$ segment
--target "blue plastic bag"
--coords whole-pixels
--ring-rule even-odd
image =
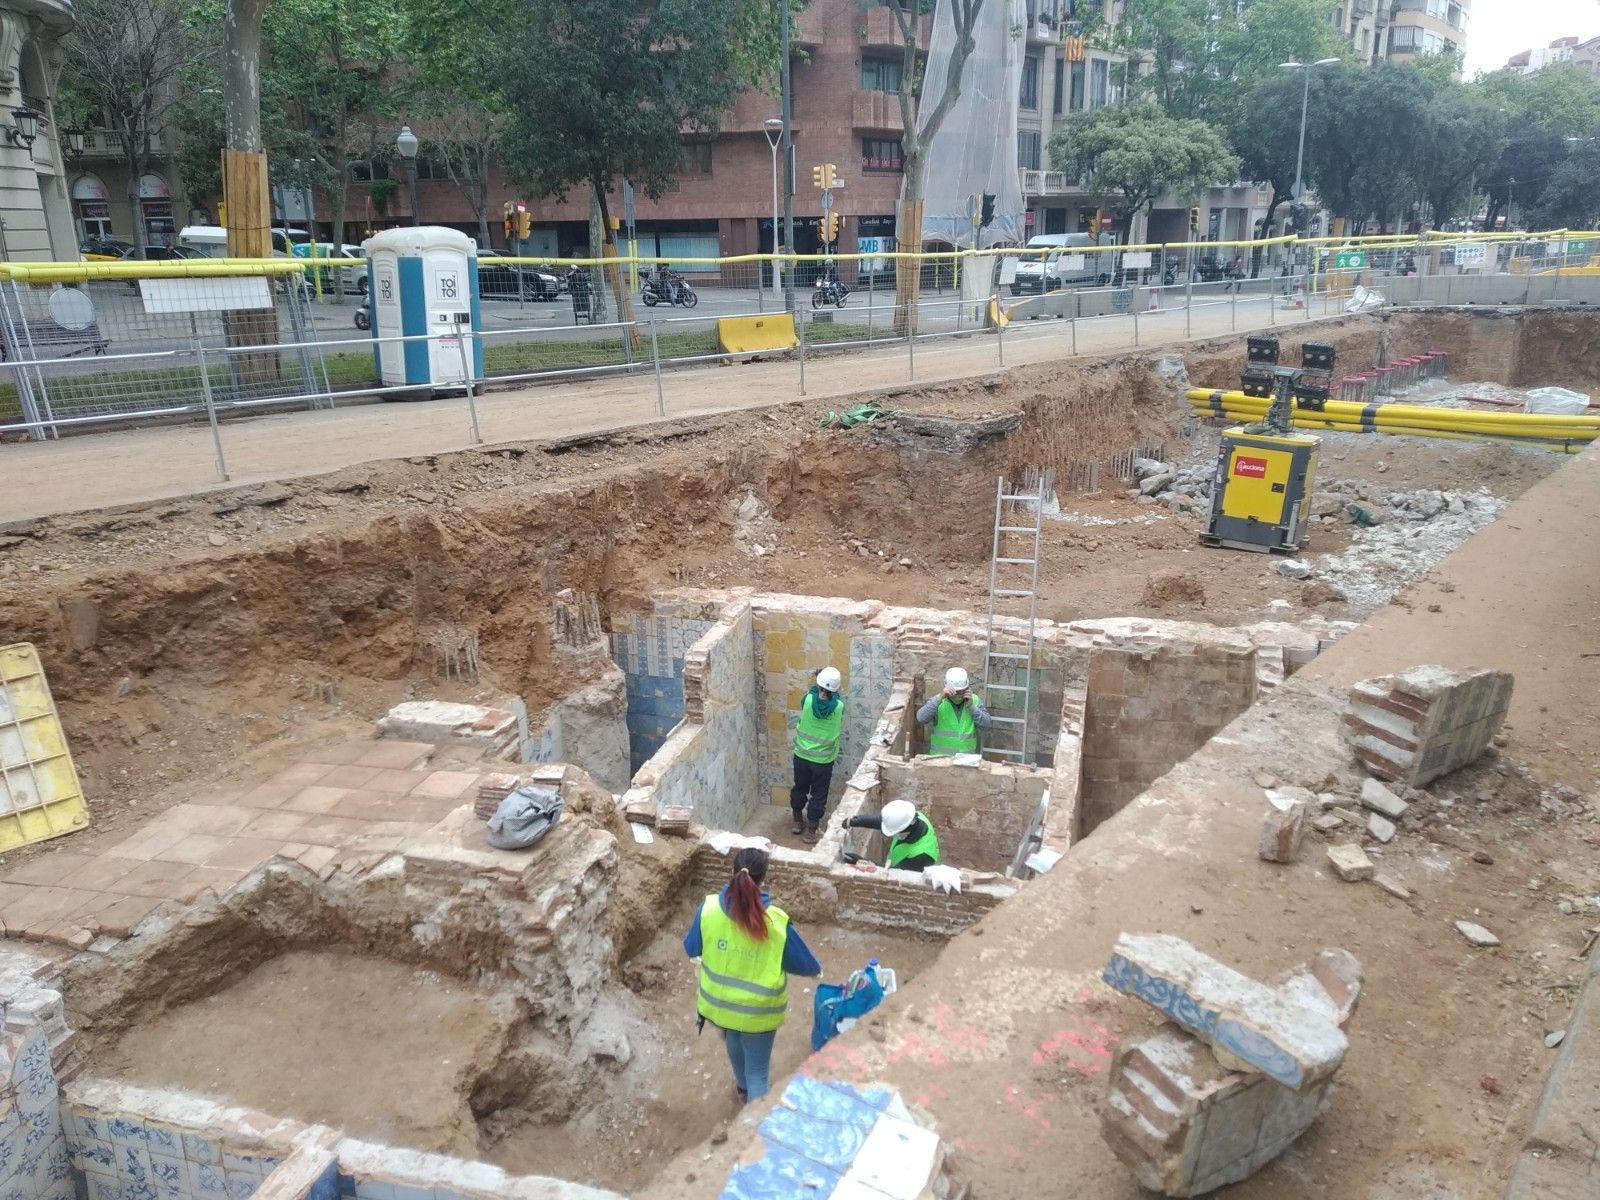
[[[882,1001],[884,992],[874,970],[869,967],[853,972],[844,985],[818,984],[815,991],[812,1039],[812,1051],[816,1051],[838,1034],[840,1021],[853,1018],[858,1019],[875,1009]]]

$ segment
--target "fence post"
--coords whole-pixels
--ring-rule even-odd
[[[470,337],[470,324],[464,326],[457,324],[457,340],[461,358],[468,405],[472,439],[474,444],[482,444],[483,440],[481,434],[475,404],[475,373],[468,348]]]
[[[666,414],[664,399],[664,391],[658,339],[658,322],[652,317],[650,327],[651,351],[657,398],[657,415],[664,418]]]
[[[1239,280],[1231,280],[1232,288],[1230,292],[1230,331],[1237,331],[1237,309]]]
[[[1311,290],[1312,275],[1308,272],[1303,291],[1305,312],[1305,321],[1308,322],[1312,321]]]
[[[1003,345],[1003,337],[1005,325],[1004,315],[1000,313],[998,304],[995,304],[997,343],[997,362],[999,366],[1004,366]]]
[[[219,481],[225,482],[229,480],[210,380],[208,367],[202,344],[197,335],[192,340],[192,346],[199,368],[203,398],[214,443]]]
[[[1185,271],[1185,335],[1186,339],[1192,336],[1192,315],[1193,267],[1187,260],[1188,256],[1186,254]]]
[[[915,374],[914,348],[916,320],[920,313],[920,303],[911,312],[911,318],[908,322],[906,337],[908,352],[908,379],[914,380]]]
[[[1133,342],[1135,347],[1139,347],[1139,313],[1136,301],[1131,307],[1133,319]]]
[[[798,346],[799,372],[799,389],[802,396],[806,395],[806,380],[805,376],[806,360],[805,328],[806,324],[803,313],[797,305],[795,315]]]

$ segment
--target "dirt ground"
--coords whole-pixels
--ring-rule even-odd
[[[435,973],[376,958],[340,951],[293,951],[270,960],[225,990],[141,1021],[97,1059],[97,1068],[139,1086],[169,1087],[277,1115],[328,1123],[382,1143],[474,1156],[477,1136],[465,1097],[478,1071],[504,1042],[510,1015],[507,1005]]]

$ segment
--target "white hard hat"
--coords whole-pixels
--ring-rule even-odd
[[[906,831],[916,818],[916,808],[912,802],[905,800],[894,800],[884,805],[881,812],[882,831],[886,836],[894,837]]]
[[[838,670],[830,666],[822,669],[817,675],[816,682],[819,687],[830,692],[838,692],[841,687],[841,676]]]
[[[960,691],[968,689],[970,685],[968,673],[962,667],[952,667],[945,673],[945,688],[955,691]]]

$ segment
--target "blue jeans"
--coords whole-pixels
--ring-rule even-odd
[[[776,1032],[750,1033],[722,1030],[735,1081],[736,1087],[745,1093],[746,1102],[752,1102],[765,1095],[769,1089],[770,1063]]]

